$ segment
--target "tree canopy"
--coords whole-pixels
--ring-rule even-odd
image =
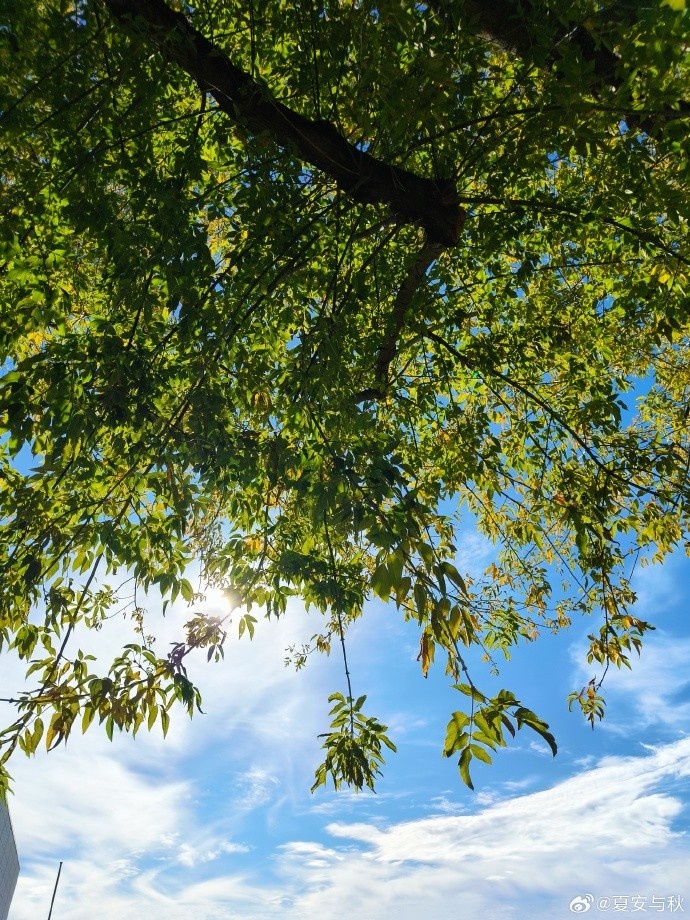
[[[332,0],[186,3],[170,0],[4,0],[0,17],[0,465],[0,643],[27,663],[31,684],[6,702],[15,708],[0,736],[3,787],[10,754],[58,744],[95,720],[109,733],[167,723],[175,702],[193,713],[201,699],[184,666],[190,652],[221,658],[231,620],[194,614],[170,654],[155,646],[156,625],[144,611],[146,591],[195,602],[187,567],[199,564],[203,584],[224,587],[236,609],[232,638],[253,633],[257,616],[280,617],[292,595],[323,612],[323,629],[294,659],[300,667],[313,649],[342,656],[344,671],[315,784],[372,786],[390,739],[348,672],[346,630],[375,595],[418,624],[420,672],[440,665],[460,692],[443,747],[469,785],[471,759],[487,760],[519,727],[533,728],[556,751],[548,726],[508,690],[488,696],[465,651],[477,645],[491,670],[517,645],[592,613],[591,683],[570,697],[592,723],[604,713],[601,683],[609,665],[627,665],[651,625],[634,616],[630,575],[637,561],[658,561],[687,541],[690,494],[688,307],[690,188],[688,19],[677,2],[625,0]],[[105,674],[97,669],[83,640],[125,603],[141,640],[126,647]],[[496,559],[482,577],[468,574],[456,549],[458,527],[474,523],[496,546]]]

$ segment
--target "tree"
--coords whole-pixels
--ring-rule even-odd
[[[205,583],[224,587],[240,607],[239,633],[253,634],[256,611],[280,617],[291,594],[324,613],[314,649],[342,654],[345,676],[315,782],[372,786],[390,739],[353,689],[346,656],[346,631],[374,594],[419,623],[421,672],[440,657],[466,705],[451,716],[443,753],[458,757],[462,777],[521,727],[532,727],[556,750],[547,725],[506,690],[487,697],[467,669],[465,648],[480,646],[491,668],[515,646],[593,612],[591,683],[571,696],[592,723],[604,713],[600,687],[609,665],[626,666],[650,625],[635,616],[629,578],[636,561],[660,560],[688,538],[688,226],[690,195],[686,132],[690,83],[686,16],[673,4],[547,0],[330,2],[209,3],[196,7],[171,0],[37,0],[4,3],[0,32],[2,155],[0,445],[1,634],[3,646],[27,661],[35,686],[16,695],[14,719],[0,735],[4,765],[16,748],[53,747],[97,718],[108,733],[167,723],[176,701],[192,713],[200,698],[184,667],[192,650],[220,658],[230,620],[193,615],[170,655],[157,651],[140,600],[146,590],[194,602],[187,566],[198,560]],[[141,634],[102,675],[73,642],[126,602]],[[481,580],[467,576],[453,543],[459,521],[472,520],[497,545],[497,558]]]

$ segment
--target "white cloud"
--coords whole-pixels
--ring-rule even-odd
[[[246,853],[250,850],[248,846],[227,841],[218,841],[211,844],[207,842],[202,846],[198,845],[194,846],[189,843],[184,843],[179,846],[175,857],[179,863],[190,868],[201,864],[216,861],[222,854]]]
[[[488,566],[495,557],[496,553],[495,547],[487,537],[480,533],[472,527],[462,531],[455,541],[457,548],[455,563],[461,573],[467,572],[473,578],[481,578]]]
[[[528,747],[529,750],[539,756],[546,757],[552,757],[553,755],[551,750],[544,742],[530,741]]]
[[[16,782],[10,804],[22,868],[11,914],[12,920],[32,920],[47,913],[59,859],[65,860],[55,910],[61,920],[124,920],[128,917],[217,919],[220,904],[263,902],[268,893],[246,883],[233,866],[251,850],[245,839],[232,832],[250,813],[291,795],[297,782],[302,790],[317,758],[315,737],[327,717],[325,658],[298,674],[283,665],[285,646],[316,631],[305,612],[295,606],[280,622],[258,623],[254,641],[229,639],[225,661],[215,665],[191,661],[188,669],[203,689],[205,714],[197,714],[191,722],[179,710],[165,741],[157,727],[150,735],[143,731],[134,739],[116,733],[112,744],[95,724],[85,736],[73,735],[66,746],[28,760],[20,755],[9,764]],[[93,638],[105,660],[119,649],[127,624],[114,622]],[[190,611],[181,609],[162,621],[164,649]],[[226,792],[222,810],[203,818],[201,804],[219,787]],[[4,681],[19,677],[22,671],[17,665],[2,672]],[[219,879],[198,877],[216,869]]]
[[[236,799],[241,805],[242,810],[250,811],[256,808],[267,804],[273,797],[280,785],[279,779],[271,774],[265,769],[254,767],[249,770],[240,774],[237,778],[235,785],[236,789]]]
[[[57,864],[46,859],[61,844],[67,858],[59,892],[60,920],[90,920],[97,903],[99,919],[120,920],[144,916],[157,920],[213,920],[228,916],[242,920],[317,917],[323,920],[416,920],[420,916],[447,920],[450,905],[462,917],[558,918],[567,916],[570,898],[591,891],[596,897],[626,895],[665,896],[687,892],[688,839],[673,828],[684,807],[675,789],[685,788],[690,774],[690,738],[631,757],[611,757],[545,791],[479,807],[473,814],[445,815],[388,824],[334,821],[327,828],[331,843],[304,838],[277,845],[260,870],[237,867],[248,847],[195,824],[188,788],[111,769],[98,760],[99,783],[112,784],[112,799],[85,790],[85,799],[72,806],[72,814],[51,809],[54,779],[44,796],[15,808],[15,824],[31,822],[37,836],[31,843],[34,861],[21,881],[12,920],[31,920],[45,913]],[[48,826],[57,823],[58,831],[43,850],[39,838],[41,815]],[[248,770],[248,780],[262,784],[266,777]]]
[[[673,610],[677,605],[682,603],[685,592],[685,585],[687,581],[688,563],[687,556],[679,551],[666,559],[663,564],[645,565],[638,566],[633,576],[633,586],[637,596],[635,608],[636,615],[658,625],[665,613]]]
[[[255,642],[230,640],[225,662],[215,666],[190,661],[190,672],[203,686],[205,712],[190,723],[180,713],[164,743],[158,732],[108,742],[97,729],[46,757],[15,761],[16,795],[10,804],[23,868],[10,920],[31,920],[46,915],[59,858],[65,860],[55,912],[56,920],[188,920],[275,920],[346,920],[448,920],[449,916],[546,920],[570,916],[568,900],[591,890],[596,896],[687,894],[686,910],[690,910],[687,870],[690,845],[675,829],[684,809],[681,795],[690,776],[690,739],[651,748],[641,756],[580,760],[577,774],[547,790],[506,800],[505,796],[537,782],[537,777],[516,775],[490,795],[459,794],[457,807],[445,790],[422,804],[412,788],[377,795],[305,797],[308,780],[319,755],[314,736],[328,725],[326,694],[340,675],[337,661],[316,660],[300,675],[283,667],[283,649],[317,631],[313,620],[295,606],[282,621],[258,624]],[[690,644],[656,635],[632,675],[612,675],[612,692],[633,699],[640,725],[648,725],[660,706],[670,726],[688,666]],[[392,820],[395,798],[405,799],[405,808],[427,808],[427,818],[411,821]],[[166,643],[189,613],[183,609],[164,622]],[[265,837],[261,847],[248,835],[255,819]],[[122,639],[117,627],[112,633],[115,646]],[[302,820],[298,833],[289,826]]]
[[[331,787],[319,790],[319,795],[310,800],[306,810],[309,814],[325,816],[350,812],[366,813],[394,800],[406,797],[409,793],[380,792],[376,793],[370,792],[366,789],[360,792],[344,788],[336,793]]]
[[[345,917],[370,920],[387,918],[448,917],[448,905],[456,905],[458,915],[473,917],[566,917],[570,898],[589,890],[599,897],[642,893],[648,897],[687,893],[687,867],[690,850],[687,839],[671,827],[684,806],[665,789],[670,782],[690,778],[690,739],[658,748],[649,756],[605,759],[597,768],[576,776],[548,790],[486,807],[474,815],[439,817],[395,824],[385,829],[367,824],[332,823],[328,829],[335,839],[350,841],[350,848],[321,848],[321,858],[330,864],[314,874],[287,849],[284,867],[286,876],[299,875],[302,892],[294,897],[290,917],[315,916],[329,920]]]
[[[675,637],[659,631],[647,637],[639,658],[634,653],[631,657],[631,669],[610,667],[602,689],[610,709],[616,711],[606,716],[602,724],[603,729],[625,735],[651,727],[684,728],[690,724],[690,681],[687,664],[690,659],[690,639]],[[573,685],[586,683],[594,673],[591,666],[585,665],[581,647],[572,648],[577,673]],[[625,718],[626,710],[631,714]]]
[[[456,815],[466,813],[468,809],[467,805],[456,802],[444,795],[439,795],[431,798],[428,805],[428,811],[437,814]]]
[[[631,668],[610,666],[606,674],[602,690],[607,703],[606,716],[601,724],[602,731],[621,737],[640,737],[640,731],[654,732],[658,738],[668,738],[686,732],[690,721],[690,681],[687,664],[690,659],[690,639],[687,635],[683,597],[690,575],[690,562],[679,552],[660,565],[637,567],[632,584],[638,597],[633,609],[634,615],[650,622],[658,628],[645,634],[640,657],[633,650],[629,655]],[[596,663],[586,664],[588,644],[584,633],[593,631],[590,625],[570,647],[570,655],[573,666],[572,687],[583,687],[593,677],[600,679],[604,667]]]

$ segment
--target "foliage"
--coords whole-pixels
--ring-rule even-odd
[[[177,4],[174,11],[159,0],[4,0],[0,22],[1,125],[0,320],[0,643],[27,662],[35,687],[10,700],[16,712],[0,737],[3,765],[16,748],[53,747],[97,718],[109,733],[167,724],[175,702],[192,714],[200,701],[183,664],[193,649],[220,658],[229,622],[194,615],[170,654],[159,653],[139,598],[150,589],[195,604],[195,591],[184,572],[198,560],[206,584],[224,587],[244,609],[238,632],[253,635],[256,609],[280,617],[294,594],[325,615],[312,647],[328,652],[334,638],[345,656],[345,633],[372,595],[390,602],[419,626],[422,673],[440,656],[471,711],[453,714],[444,754],[460,753],[461,776],[525,724],[556,748],[547,726],[505,690],[489,699],[468,678],[464,649],[479,647],[491,667],[516,644],[568,626],[573,616],[595,615],[589,660],[600,667],[590,686],[572,695],[592,722],[604,713],[600,685],[608,665],[626,665],[651,625],[632,616],[631,572],[637,560],[660,560],[688,539],[688,332],[690,177],[687,154],[688,20],[677,4],[505,0],[416,4],[406,0]],[[348,694],[332,696],[334,719],[316,781],[372,786],[388,740],[385,726],[361,713],[345,662]],[[127,646],[105,675],[75,646],[122,608],[132,616],[141,641]],[[459,527],[474,522],[498,550],[484,576],[469,573],[455,546]]]
[[[361,696],[355,702],[351,697],[345,698],[340,692],[329,696],[329,702],[334,703],[330,713],[333,717],[330,733],[322,735],[325,739],[323,746],[326,751],[325,761],[316,769],[313,790],[326,783],[329,774],[337,791],[343,783],[361,790],[365,785],[374,791],[376,775],[381,773],[379,768],[383,761],[381,748],[382,744],[395,752],[396,747],[385,733],[388,727],[360,712],[366,696]]]
[[[470,698],[472,705],[470,713],[454,712],[448,724],[443,756],[450,757],[460,751],[459,765],[460,775],[468,787],[473,788],[469,772],[469,765],[473,757],[490,765],[492,760],[487,748],[492,751],[505,746],[504,729],[514,738],[517,729],[528,726],[546,741],[554,756],[558,753],[554,737],[548,730],[548,725],[520,703],[511,692],[503,690],[490,700],[472,685],[458,683],[454,688]]]

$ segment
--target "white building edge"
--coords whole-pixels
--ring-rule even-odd
[[[17,850],[10,816],[6,805],[0,799],[0,920],[7,920],[19,872],[19,864]]]

